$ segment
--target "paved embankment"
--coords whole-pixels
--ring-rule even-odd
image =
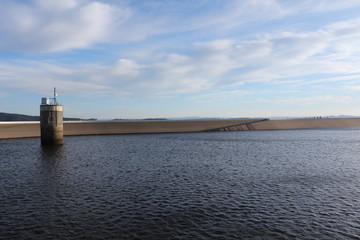
[[[314,119],[295,119],[273,120],[265,121],[253,123],[251,124],[254,130],[282,130],[291,129],[324,128],[347,127],[351,127],[360,126],[360,118],[318,118]]]
[[[35,137],[39,137],[40,135],[40,123],[38,122],[0,122],[0,139],[16,138]]]
[[[64,135],[90,135],[113,134],[158,133],[169,133],[192,132],[197,132],[206,131],[210,129],[222,127],[230,125],[238,124],[242,124],[254,120],[181,120],[177,121],[173,120],[164,120],[158,121],[141,121],[97,122],[68,122],[64,123]]]
[[[207,131],[214,128],[226,127],[227,126],[246,123],[253,120],[191,120],[173,121],[167,120],[145,121],[97,121],[93,122],[89,121],[69,122],[64,122],[64,136],[79,135],[95,135],[118,134],[128,134],[151,133],[167,133],[190,132],[196,132]],[[40,137],[40,129],[39,122],[2,122],[0,125],[0,139],[30,137]]]
[[[296,129],[319,128],[349,127],[360,126],[360,118],[338,119],[322,118],[320,119],[297,119],[275,120],[252,119],[248,120],[185,120],[173,121],[169,120],[159,121],[113,121],[103,122],[99,121],[93,122],[64,122],[64,136],[87,135],[129,134],[154,133],[170,133],[191,132],[214,131],[228,131],[261,130],[275,130]],[[40,127],[39,122],[0,122],[0,139],[32,137],[40,137]]]

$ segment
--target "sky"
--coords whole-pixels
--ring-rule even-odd
[[[118,118],[214,117],[225,118],[250,117],[303,117],[337,115],[360,115],[360,1],[356,0],[197,0],[1,0],[0,15],[0,112],[38,115],[42,97],[52,97],[53,87],[57,88],[58,100],[64,107],[64,117],[73,117],[107,119]]]

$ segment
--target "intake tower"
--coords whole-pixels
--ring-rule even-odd
[[[57,96],[56,92],[56,88],[54,88],[54,98],[42,98],[42,102],[40,108],[40,117],[41,139],[41,145],[63,145],[63,106],[57,103],[56,95]]]

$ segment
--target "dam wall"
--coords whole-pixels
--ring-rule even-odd
[[[243,131],[266,130],[308,129],[315,128],[355,127],[360,126],[360,118],[323,118],[319,119],[294,119],[272,120],[257,119],[243,120],[162,120],[147,121],[143,120],[135,121],[94,121],[64,122],[64,136],[99,135],[124,134],[166,133],[204,132],[207,131]],[[40,137],[40,122],[0,122],[0,139],[35,137]]]
[[[360,118],[314,118],[312,119],[290,119],[272,120],[253,123],[251,124],[255,130],[278,130],[299,129],[325,128],[348,127],[355,127],[360,126]]]
[[[22,138],[31,137],[40,137],[40,122],[0,122],[0,139]]]
[[[224,127],[230,125],[247,123],[250,120],[181,120],[177,121],[173,120],[160,120],[155,121],[142,121],[98,122],[65,122],[64,127],[64,135],[92,135],[115,134],[132,134],[155,133],[171,133],[194,132],[198,132],[207,131],[214,128]]]
[[[157,133],[170,133],[193,132],[198,132],[207,131],[211,129],[225,127],[230,125],[243,124],[248,122],[251,120],[181,120],[177,121],[173,120],[160,120],[152,121],[141,120],[137,121],[77,121],[75,122],[71,121],[63,123],[64,136],[96,135],[125,134]],[[0,139],[33,137],[40,137],[40,122],[0,122]]]

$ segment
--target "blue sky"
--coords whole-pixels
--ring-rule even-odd
[[[282,0],[99,0],[1,0],[0,23],[0,112],[8,112],[38,115],[41,97],[51,96],[53,87],[58,88],[58,101],[64,105],[66,117],[100,118],[201,117],[249,117],[351,115],[360,115],[360,0],[304,0],[300,1]]]

